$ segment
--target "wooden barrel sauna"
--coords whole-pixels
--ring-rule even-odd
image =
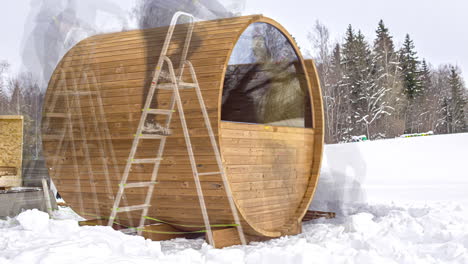
[[[236,205],[246,234],[254,236],[273,237],[300,232],[300,222],[310,203],[318,180],[323,144],[323,114],[320,88],[316,70],[312,61],[304,61],[291,35],[274,20],[259,15],[199,22],[195,25],[188,58],[194,65]],[[61,196],[77,212],[89,220],[109,216],[141,115],[143,106],[168,28],[157,28],[100,35],[85,39],[70,50],[59,63],[50,81],[46,95],[43,113],[42,136],[44,151],[49,172]],[[169,133],[149,212],[150,217],[166,222],[181,230],[203,229],[203,221],[178,113],[175,113],[169,130],[160,128],[165,116],[155,116],[146,124],[157,133]],[[199,173],[216,171],[216,163],[194,89],[180,91]],[[211,224],[232,224],[233,220],[221,178],[217,174],[200,177]],[[169,47],[169,56],[173,62],[178,62],[188,26],[182,24],[176,27],[173,41]],[[153,167],[150,163],[133,165],[128,182],[149,181]],[[126,189],[123,206],[143,204],[147,188]],[[137,158],[155,158],[159,140],[147,139],[138,147]],[[164,109],[169,107],[171,91],[157,89],[152,108]],[[137,226],[141,212],[119,213],[117,221],[126,225]],[[190,82],[188,74],[184,74],[183,81]]]

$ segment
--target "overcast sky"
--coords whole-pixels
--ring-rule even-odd
[[[405,34],[409,33],[414,41],[419,57],[425,58],[435,66],[445,63],[452,63],[457,65],[462,69],[464,76],[468,76],[468,0],[394,0],[390,1],[378,0],[329,0],[323,1],[301,0],[247,0],[244,14],[263,14],[280,22],[296,39],[302,50],[310,49],[307,33],[311,30],[315,20],[319,20],[329,28],[332,35],[332,40],[341,41],[348,24],[352,24],[356,29],[361,29],[371,42],[375,35],[375,29],[379,20],[383,19],[392,34],[397,45],[401,44]],[[21,67],[21,42],[23,38],[25,23],[31,7],[30,3],[39,2],[39,0],[20,0],[16,1],[3,1],[0,11],[0,60],[5,59],[11,63],[15,71]],[[130,10],[136,0],[108,0],[120,5],[123,10]]]

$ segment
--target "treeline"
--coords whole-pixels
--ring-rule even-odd
[[[23,73],[13,77],[8,74],[9,64],[4,61],[0,61],[0,115],[23,115],[24,121],[24,138],[23,159],[36,159],[39,157],[41,149],[40,133],[41,125],[41,111],[44,95],[34,77],[29,73]]]
[[[370,139],[389,138],[410,133],[419,133],[431,131],[437,134],[468,132],[468,107],[467,103],[468,93],[458,67],[454,65],[441,65],[435,68],[424,59],[419,59],[412,38],[407,34],[401,47],[397,48],[389,31],[382,20],[378,24],[375,38],[372,43],[368,42],[362,32],[349,25],[342,43],[332,43],[327,27],[317,21],[309,37],[316,52],[315,60],[321,79],[325,112],[325,141],[329,143],[348,142],[355,136],[365,135]]]

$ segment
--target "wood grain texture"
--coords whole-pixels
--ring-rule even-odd
[[[73,209],[87,219],[109,216],[140,118],[142,109],[168,27],[99,35],[82,41],[69,51],[58,65],[50,81],[46,95],[42,127],[44,152],[49,172],[61,195]],[[242,17],[200,22],[196,24],[188,58],[194,65],[213,129],[221,150],[225,168],[245,232],[254,236],[274,237],[300,230],[297,226],[311,199],[318,175],[317,170],[321,154],[323,127],[320,123],[321,108],[321,98],[314,98],[314,86],[310,84],[313,108],[314,127],[310,129],[255,125],[226,122],[220,120],[221,101],[224,78],[231,53],[240,36],[250,24],[258,22],[269,23],[282,31],[295,48],[305,70],[305,65],[292,38],[281,25],[270,19],[262,16]],[[174,113],[170,127],[172,135],[168,138],[148,216],[170,222],[178,229],[191,230],[178,225],[203,225],[200,208],[178,113]],[[217,171],[214,154],[211,148],[201,112],[193,90],[180,92],[199,172]],[[221,178],[216,175],[200,177],[211,224],[233,224],[232,217]],[[169,48],[169,54],[174,63],[178,63],[186,29],[182,26],[175,31],[174,40]],[[132,167],[129,177],[129,182],[150,180],[153,164],[139,164]],[[142,204],[146,193],[146,188],[127,189],[122,206]],[[155,140],[143,140],[139,147],[138,158],[155,158],[159,142]],[[168,109],[171,96],[170,91],[158,90],[151,108]],[[118,213],[118,220],[124,224],[136,226],[141,212]],[[153,117],[153,122],[163,122],[163,116]],[[311,77],[310,72],[306,77],[308,82]],[[190,81],[185,73],[184,81]]]
[[[23,139],[23,116],[4,115],[0,115],[0,187],[16,187],[21,186],[22,180],[21,171],[22,173],[22,161]]]

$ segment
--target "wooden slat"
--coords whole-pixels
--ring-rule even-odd
[[[59,70],[54,73],[45,98],[45,113],[71,113],[71,119],[43,118],[43,144],[50,175],[54,179],[62,197],[78,211],[82,211],[88,218],[97,213],[108,216],[124,169],[145,98],[167,29],[159,28],[102,35],[87,39],[71,50],[59,64]],[[316,180],[316,163],[312,164],[322,131],[317,127],[310,129],[280,127],[258,124],[254,125],[220,122],[219,103],[224,73],[230,52],[241,30],[253,22],[267,22],[284,31],[276,22],[259,16],[252,16],[197,23],[189,57],[194,65],[216,137],[222,153],[228,178],[236,200],[243,213],[242,221],[247,234],[278,236],[284,226],[289,226],[311,194],[311,177]],[[203,224],[196,189],[177,112],[170,127],[174,134],[168,138],[152,202],[155,206],[149,209],[150,216],[167,221],[190,224]],[[194,91],[187,90],[181,93],[197,164],[200,173],[218,171],[199,109]],[[229,223],[233,221],[220,175],[204,175],[201,179],[211,223]],[[66,109],[64,98],[56,95],[57,91],[98,92],[105,115],[98,114],[98,100],[83,96],[78,99],[70,99],[71,107]],[[128,182],[148,181],[153,168],[153,164],[134,164]],[[129,188],[123,206],[143,204],[146,188]],[[137,158],[153,158],[158,145],[157,140],[145,140],[141,142]],[[174,42],[169,49],[172,60],[177,61],[185,30],[179,27],[174,34]],[[158,91],[156,108],[168,109],[171,91]],[[118,214],[123,222],[137,222],[140,212]],[[57,150],[60,136],[71,121],[73,139],[66,133],[62,148]],[[163,116],[154,116],[153,120],[160,123],[164,121]],[[189,82],[186,71],[184,77],[185,82]],[[75,144],[75,150],[71,150],[71,143]],[[87,166],[88,157],[91,167]],[[284,34],[292,41],[288,33]],[[318,104],[313,98],[314,106]]]
[[[311,165],[312,148],[303,146],[313,142],[314,130],[310,129],[280,127],[256,124],[229,122],[222,121],[221,126],[221,143],[223,147],[223,152],[230,178],[231,186],[234,191],[233,195],[248,216],[247,220],[255,221],[257,226],[265,229],[272,228],[271,224],[275,222],[280,225],[284,224],[295,212],[296,205],[301,202],[307,185],[310,179],[309,169]],[[254,164],[271,164],[270,168],[264,167],[265,172],[261,171],[245,174],[240,177],[230,171],[230,164],[242,165],[252,171],[248,166]],[[274,166],[280,166],[283,162],[291,166],[285,170],[275,170]],[[245,206],[244,201],[249,202],[251,206]],[[298,144],[290,144],[291,140]],[[241,156],[236,155],[238,152]]]

